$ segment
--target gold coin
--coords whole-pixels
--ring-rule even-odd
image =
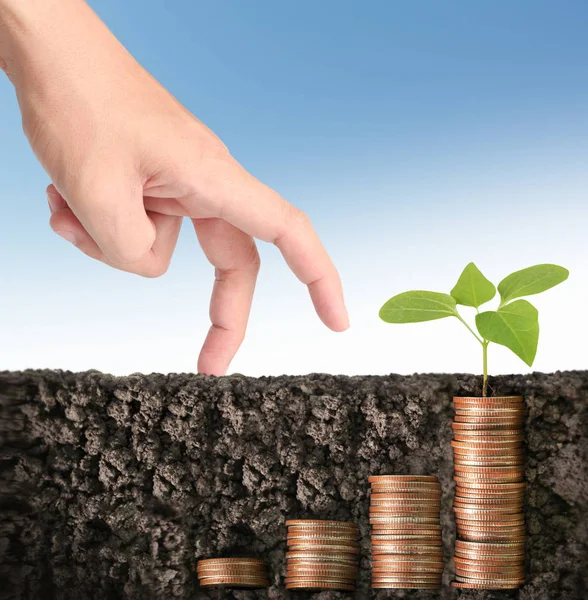
[[[355,585],[337,581],[335,580],[298,580],[290,581],[286,580],[286,589],[306,589],[310,590],[333,589],[347,591],[355,591]]]
[[[498,505],[503,501],[505,506],[524,506],[525,496],[521,494],[478,493],[469,493],[461,491],[456,493],[455,500],[457,503],[466,504],[470,503],[490,506],[493,505]]]
[[[417,520],[410,516],[400,517],[380,517],[370,516],[369,521],[373,527],[380,526],[393,527],[410,524],[415,525],[439,525],[440,519],[438,514],[437,517],[428,517],[426,518],[422,517]]]
[[[289,527],[291,526],[306,527],[320,526],[325,527],[336,527],[355,530],[357,529],[357,525],[352,522],[337,521],[329,520],[319,520],[310,519],[306,520],[287,520],[285,524]]]
[[[357,577],[357,571],[349,571],[330,569],[306,568],[307,569],[299,568],[294,569],[288,568],[285,576],[289,579],[309,578],[316,579],[336,579],[342,581],[356,582]]]
[[[459,423],[484,426],[489,428],[493,428],[496,426],[500,426],[506,428],[522,428],[524,421],[524,416],[489,416],[471,415],[455,414],[453,423]]]
[[[486,487],[489,485],[495,485],[490,482],[475,482],[469,479],[465,484],[461,483],[457,483],[455,490],[456,496],[460,496],[465,498],[470,497],[488,498],[489,499],[501,498],[507,500],[525,498],[525,489],[518,489],[506,488],[502,490],[500,488]],[[508,482],[498,483],[499,486],[505,486],[510,484]],[[478,485],[472,486],[473,483]],[[518,483],[516,482],[509,482],[511,483]]]
[[[380,555],[373,558],[373,563],[374,567],[381,567],[383,568],[388,565],[399,565],[404,564],[409,565],[441,567],[444,565],[442,552],[437,553],[441,555],[440,557],[421,554],[402,554]]]
[[[324,570],[341,572],[346,573],[354,573],[358,572],[359,568],[357,560],[353,563],[349,564],[336,563],[325,561],[309,561],[289,560],[287,563],[287,569],[293,571],[298,571],[311,569],[312,570]]]
[[[295,542],[308,540],[312,543],[319,541],[325,541],[325,543],[339,543],[344,545],[357,543],[357,536],[351,536],[331,534],[326,533],[322,534],[304,534],[298,533],[294,534],[288,533],[287,540]]]
[[[456,575],[456,579],[460,582],[469,583],[501,584],[514,584],[523,585],[527,579],[524,577],[517,576],[513,577],[497,576],[476,577],[470,576]]]
[[[475,441],[461,442],[452,439],[450,443],[453,448],[454,453],[473,453],[483,455],[483,454],[502,453],[524,453],[524,448],[523,443],[519,441],[500,441],[496,442],[488,441]]]
[[[441,547],[438,545],[432,545],[428,543],[425,545],[407,544],[404,543],[400,544],[394,544],[382,545],[372,548],[372,556],[378,556],[384,554],[431,554],[437,556],[443,554]]]
[[[404,492],[409,493],[432,492],[437,491],[441,489],[441,484],[437,482],[436,483],[424,481],[398,481],[394,482],[390,481],[389,482],[375,483],[371,484],[370,489],[374,492]]]
[[[524,470],[519,466],[506,466],[502,467],[498,466],[491,466],[471,467],[459,465],[455,465],[455,471],[459,472],[470,473],[496,473],[501,474],[518,473]]]
[[[203,587],[210,586],[220,587],[224,586],[243,587],[270,587],[270,582],[268,579],[251,577],[229,577],[221,576],[223,577],[208,578],[203,580],[199,580],[199,585]]]
[[[490,504],[476,499],[470,499],[464,500],[459,498],[455,498],[453,507],[465,510],[484,511],[490,510],[506,514],[518,513],[522,513],[523,507],[523,503],[521,500],[509,501],[502,499],[500,503],[496,502]]]
[[[473,474],[470,476],[466,476],[462,477],[461,475],[453,477],[456,483],[462,484],[470,482],[493,483],[497,484],[504,483],[520,483],[524,479],[523,475],[513,474]]]
[[[472,397],[466,396],[461,396],[453,397],[453,401],[456,403],[463,403],[484,404],[488,403],[492,404],[513,403],[518,403],[523,404],[524,400],[523,396],[517,395],[506,395],[502,396],[489,396],[491,397],[483,396],[482,397],[476,396]]]
[[[524,422],[522,419],[518,421],[512,419],[508,420],[505,419],[501,420],[497,419],[491,420],[488,418],[484,419],[465,417],[456,417],[452,424],[453,431],[463,434],[467,434],[480,436],[491,435],[506,435],[504,436],[522,434],[524,427]]]
[[[442,573],[444,569],[443,565],[420,564],[408,563],[404,562],[402,563],[391,563],[381,566],[374,566],[372,569],[372,573],[377,575],[391,573]]]
[[[372,574],[372,583],[395,583],[393,584],[405,583],[418,584],[425,583],[429,584],[436,583],[440,584],[441,580],[441,576],[438,574],[424,574],[420,573],[416,574],[400,574],[396,575],[393,573],[385,575],[376,575]]]
[[[494,461],[481,461],[461,460],[456,458],[454,461],[454,467],[471,468],[498,467],[515,467],[524,470],[523,460],[510,460],[502,459]]]
[[[394,570],[399,569],[422,569],[434,573],[443,572],[444,566],[443,561],[443,557],[431,556],[427,554],[388,554],[380,557],[382,560],[373,559],[373,570],[383,571],[390,569]]]
[[[485,450],[502,450],[506,451],[513,450],[523,450],[523,443],[516,440],[494,440],[494,437],[488,440],[476,438],[465,442],[461,442],[458,440],[451,440],[450,443],[454,448],[475,452],[482,452]]]
[[[400,515],[418,513],[424,513],[439,514],[439,506],[421,504],[423,505],[415,504],[411,505],[403,505],[393,506],[380,505],[370,506],[369,510],[370,514],[389,513]]]
[[[487,519],[475,518],[468,515],[456,515],[455,520],[461,527],[476,528],[485,528],[500,527],[504,528],[511,527],[523,527],[525,522],[523,513],[515,514],[510,515],[500,514]],[[510,516],[512,518],[506,518]]]
[[[376,503],[404,504],[433,503],[437,504],[440,503],[440,494],[430,495],[431,496],[418,495],[414,495],[411,497],[400,497],[390,494],[379,493],[377,494],[371,494],[370,499],[371,504]]]
[[[384,499],[412,501],[423,499],[439,499],[441,495],[440,490],[419,490],[408,492],[398,492],[392,491],[388,492],[372,491],[369,498]]]
[[[413,530],[408,532],[401,532],[394,530],[391,532],[386,532],[378,531],[377,533],[373,532],[371,536],[371,540],[392,539],[401,539],[426,538],[440,538],[441,534],[441,531],[423,531],[421,532]]]
[[[472,554],[463,552],[455,554],[454,559],[458,559],[485,562],[488,564],[492,564],[496,562],[499,564],[505,564],[498,562],[497,554]],[[500,560],[511,562],[507,564],[524,564],[525,560],[525,554],[506,554],[504,555],[500,555]]]
[[[523,447],[524,439],[525,441],[523,428],[513,428],[509,429],[484,427],[480,429],[471,428],[467,429],[458,427],[453,431],[454,441],[469,444],[491,444],[495,447],[506,445],[510,443],[516,443]],[[463,425],[457,424],[453,423],[453,425]]]
[[[469,569],[475,571],[487,569],[494,570],[516,570],[525,568],[525,555],[505,556],[480,556],[476,558],[468,556],[456,556],[454,558],[456,567],[463,569]]]
[[[511,584],[489,583],[480,584],[478,583],[451,582],[452,587],[456,588],[465,589],[481,589],[492,590],[511,589],[515,589],[521,587],[517,584]]]
[[[455,406],[455,414],[475,414],[483,416],[506,415],[515,414],[513,415],[525,414],[526,410],[524,406],[517,405],[491,406],[487,406],[463,405]]]
[[[476,521],[474,522],[491,521],[522,521],[524,518],[520,511],[508,512],[513,509],[493,509],[487,508],[481,509],[472,509],[454,506],[453,510],[457,519]]]
[[[398,524],[398,526],[381,525],[375,524],[372,528],[372,535],[382,535],[391,534],[393,535],[406,534],[440,535],[442,526],[429,524],[415,526],[414,524]]]
[[[459,535],[466,540],[471,541],[506,542],[511,541],[522,540],[527,539],[523,536],[511,536],[503,534],[477,533],[469,532],[461,532],[460,530]]]
[[[337,552],[337,551],[346,553],[351,554],[359,554],[359,546],[357,547],[324,544],[320,545],[300,544],[289,544],[289,549],[293,551],[302,551],[310,549],[325,550]]]
[[[424,588],[433,589],[437,589],[441,587],[441,584],[411,583],[406,583],[376,582],[372,582],[371,587],[374,589],[426,589]]]
[[[519,483],[524,481],[524,476],[516,476],[507,474],[489,475],[485,475],[481,474],[476,477],[462,477],[460,473],[459,477],[458,475],[454,476],[454,481],[459,485],[463,485],[472,482],[492,484]]]
[[[474,429],[467,431],[454,431],[454,440],[460,442],[470,444],[479,443],[491,443],[497,446],[510,442],[515,442],[519,444],[524,444],[524,434],[522,431],[514,432],[502,429]]]
[[[438,483],[438,476],[422,475],[380,475],[376,476],[368,476],[368,483],[397,482],[425,482]]]
[[[479,575],[482,578],[488,578],[496,576],[509,575],[521,577],[525,575],[525,570],[524,566],[507,568],[501,567],[489,568],[491,567],[482,567],[476,568],[456,566],[455,571],[457,575],[464,576],[470,576],[475,577]]]
[[[333,554],[330,552],[319,552],[294,551],[285,553],[289,564],[326,563],[334,563],[348,565],[357,565],[357,556],[350,554]]]
[[[435,537],[424,538],[420,537],[415,538],[405,538],[399,539],[395,538],[371,540],[372,549],[376,551],[383,551],[386,547],[393,546],[401,546],[410,547],[423,545],[431,547],[438,547],[442,546],[441,538]]]
[[[241,567],[220,567],[216,569],[205,568],[207,569],[197,569],[198,577],[204,577],[213,575],[246,575],[267,577],[267,568],[263,567],[259,567],[254,569],[249,569]]]
[[[424,572],[419,572],[415,573],[407,572],[404,573],[394,572],[384,573],[372,574],[372,581],[376,580],[381,581],[385,580],[396,581],[403,581],[414,582],[423,581],[427,582],[434,581],[439,581],[441,577],[440,573]]]
[[[388,539],[395,538],[400,539],[405,538],[410,539],[416,537],[434,537],[441,538],[441,530],[412,530],[405,531],[399,530],[382,530],[372,531],[371,539]]]
[[[499,468],[510,467],[524,470],[524,461],[523,457],[511,457],[513,458],[499,457],[495,458],[481,457],[473,459],[454,456],[454,464],[456,467],[473,469],[480,468]]]
[[[359,534],[359,529],[357,528],[322,525],[302,526],[288,526],[288,533],[313,534],[315,533],[320,534],[324,533],[329,534],[337,535],[354,536]]]
[[[516,555],[519,559],[513,559],[513,555],[503,556],[499,554],[495,554],[494,556],[490,555],[481,556],[476,558],[454,556],[454,560],[456,564],[475,567],[480,566],[513,567],[517,568],[524,565],[524,561],[525,559],[524,554]]]
[[[483,534],[506,535],[519,537],[525,535],[526,530],[524,525],[518,523],[512,524],[510,522],[506,525],[502,525],[498,523],[493,524],[485,522],[477,522],[482,524],[478,526],[473,526],[464,522],[456,523],[457,529],[460,534],[470,532],[474,534],[478,533]]]
[[[520,491],[524,491],[526,486],[526,482],[512,482],[500,483],[467,481],[460,485],[461,487],[474,489],[487,490],[506,491],[513,490]]]
[[[455,545],[457,549],[462,549],[470,551],[493,551],[502,552],[506,550],[521,549],[524,553],[525,544],[523,543],[510,544],[504,545],[505,544],[482,543],[469,542],[461,540],[456,540]]]
[[[525,489],[518,489],[506,488],[501,490],[500,486],[506,486],[516,482],[506,482],[495,484],[491,482],[476,482],[472,480],[468,480],[464,483],[457,483],[455,490],[456,496],[461,497],[497,498],[512,499],[525,498]],[[498,485],[499,487],[487,487],[491,485]]]
[[[222,558],[200,559],[197,564],[202,567],[211,565],[212,566],[239,565],[246,565],[266,567],[266,563],[263,559],[251,558],[244,557],[242,558]]]
[[[413,499],[409,500],[404,500],[380,498],[375,498],[372,496],[370,500],[370,506],[380,506],[385,505],[394,507],[395,506],[403,507],[408,506],[440,506],[440,498],[435,499],[433,498],[429,499],[423,498],[416,500]]]

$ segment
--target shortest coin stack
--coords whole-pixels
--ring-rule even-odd
[[[197,574],[200,586],[234,587],[236,588],[245,587],[254,588],[269,587],[270,584],[267,565],[262,559],[248,558],[216,558],[214,559],[203,559],[198,561],[197,568]]]
[[[440,500],[441,492],[438,478],[433,476],[372,476],[368,478],[371,485],[370,508],[371,538],[373,562],[372,579],[372,588],[440,588],[443,569],[443,553],[440,520]]]
[[[286,589],[313,590],[334,589],[348,591],[355,591],[358,571],[359,543],[359,531],[356,524],[349,522],[318,520],[288,520],[286,524],[288,528],[287,542],[288,546],[287,558]]]

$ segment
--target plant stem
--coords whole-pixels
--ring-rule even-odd
[[[482,393],[483,397],[487,397],[488,378],[487,355],[487,350],[489,343],[489,341],[479,337],[456,310],[456,316],[460,322],[462,322],[465,326],[475,338],[482,346],[483,350],[483,384]]]
[[[489,341],[485,339],[482,343],[483,349],[483,386],[482,393],[483,397],[487,397],[488,377],[488,355],[487,348],[488,350]]]

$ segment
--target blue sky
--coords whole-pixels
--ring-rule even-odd
[[[248,169],[310,215],[342,273],[353,327],[341,337],[324,330],[314,317],[306,293],[288,271],[273,247],[260,246],[263,264],[249,335],[233,369],[251,375],[321,371],[358,373],[479,370],[478,357],[450,322],[394,329],[377,321],[377,309],[389,296],[412,287],[450,290],[464,265],[472,259],[496,282],[510,271],[538,262],[559,262],[573,270],[569,283],[537,300],[543,331],[536,367],[541,370],[587,367],[577,341],[588,334],[588,326],[579,318],[588,289],[586,225],[588,218],[588,4],[583,1],[368,1],[219,1],[94,0],[91,4],[138,60],[199,118],[209,125]],[[0,368],[44,367],[95,368],[113,372],[194,370],[199,347],[208,326],[207,308],[212,272],[186,227],[171,269],[161,280],[148,281],[110,270],[78,254],[49,230],[44,188],[48,182],[21,134],[17,105],[9,82],[0,80],[0,153],[5,231],[0,240],[3,273],[0,300]],[[495,350],[495,372],[527,369],[506,351]]]

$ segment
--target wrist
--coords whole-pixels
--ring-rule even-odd
[[[24,80],[28,71],[40,71],[50,60],[51,49],[60,43],[60,38],[76,24],[85,11],[92,12],[83,0],[0,0],[0,63],[7,72],[15,86]]]

